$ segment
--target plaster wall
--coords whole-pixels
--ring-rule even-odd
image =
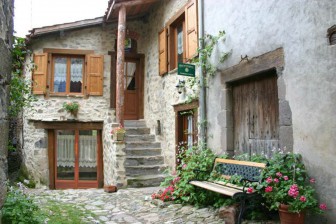
[[[336,219],[334,190],[336,186],[336,177],[333,171],[336,169],[336,156],[335,152],[336,138],[336,106],[334,102],[336,98],[336,46],[329,46],[327,35],[327,29],[336,23],[336,11],[333,0],[317,1],[302,0],[286,1],[265,0],[255,1],[224,1],[204,1],[205,33],[216,34],[221,30],[225,30],[227,34],[226,44],[219,44],[216,52],[232,50],[232,54],[225,63],[220,63],[213,58],[214,62],[218,65],[219,71],[241,63],[241,56],[255,57],[282,47],[284,51],[284,69],[281,73],[281,79],[278,83],[279,103],[281,98],[285,100],[291,113],[292,123],[293,149],[288,149],[302,154],[310,175],[317,180],[317,188],[321,202],[326,202],[329,208],[326,215],[330,224]],[[209,139],[209,146],[219,153],[229,150],[225,137],[230,134],[228,130],[229,124],[226,113],[226,95],[225,83],[221,82],[220,72],[210,83],[207,99],[207,116],[209,123],[209,134],[214,137]]]
[[[0,5],[0,67],[0,133],[0,209],[2,208],[6,195],[7,167],[7,160],[8,132],[9,125],[8,116],[8,108],[9,90],[8,85],[10,80],[11,72],[11,54],[10,50],[12,45],[13,27],[13,12],[14,8],[13,0],[3,0]]]

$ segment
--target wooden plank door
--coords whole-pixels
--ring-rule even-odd
[[[259,76],[247,79],[232,84],[233,106],[234,145],[234,150],[239,153],[258,154],[264,154],[271,155],[273,148],[279,148],[279,124],[278,120],[279,116],[279,112],[277,86],[277,77],[275,71],[271,71]]]
[[[137,120],[139,117],[138,110],[139,112],[139,99],[138,101],[139,93],[139,61],[136,59],[127,59],[126,57],[124,65],[124,91],[125,103],[124,101],[125,109],[124,118],[127,120]]]

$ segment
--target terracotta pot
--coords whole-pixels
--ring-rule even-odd
[[[297,213],[289,212],[288,209],[289,206],[284,204],[282,204],[279,206],[279,210],[280,222],[282,224],[304,224],[304,212]]]

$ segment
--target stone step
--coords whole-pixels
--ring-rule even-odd
[[[131,166],[148,165],[157,165],[164,164],[164,158],[161,156],[128,156],[126,157],[125,166]]]
[[[131,127],[127,128],[126,126],[125,131],[126,129],[126,135],[137,135],[150,134],[150,129],[145,127]]]
[[[160,148],[161,146],[162,145],[158,142],[145,142],[141,141],[135,142],[127,142],[126,140],[126,149],[144,148]]]
[[[145,148],[130,148],[125,150],[127,156],[160,156],[161,154],[161,149],[159,148],[149,148],[151,149]]]
[[[130,187],[147,187],[156,186],[160,186],[161,182],[165,179],[166,176],[161,174],[159,175],[146,175],[135,177],[128,177],[127,180],[127,185]]]
[[[145,120],[125,120],[124,122],[124,126],[125,128],[130,127],[146,127],[146,123]]]
[[[125,139],[126,142],[141,142],[139,141],[148,142],[154,142],[155,140],[155,135],[144,134],[142,135],[130,135],[126,134]]]
[[[155,175],[162,174],[162,173],[167,167],[164,165],[141,165],[137,166],[125,166],[126,174],[126,176],[133,177],[141,176],[146,175]]]

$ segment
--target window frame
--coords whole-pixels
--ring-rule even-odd
[[[183,10],[183,13],[176,18],[169,26],[169,35],[168,39],[169,48],[168,52],[170,52],[169,57],[169,59],[170,63],[168,64],[169,70],[173,70],[177,68],[178,63],[178,54],[177,50],[178,46],[178,39],[177,34],[178,36],[178,32],[177,30],[179,26],[182,26],[183,38],[183,58],[182,62],[185,63],[186,61],[186,37],[185,14]]]
[[[52,54],[51,57],[51,67],[50,88],[50,96],[61,96],[65,95],[69,96],[74,95],[84,95],[84,88],[86,84],[85,79],[86,81],[85,55],[65,54]],[[66,58],[67,63],[66,86],[66,91],[64,92],[54,92],[54,87],[55,67],[55,58],[58,57],[62,57]],[[83,59],[82,80],[82,85],[81,92],[70,92],[70,84],[71,76],[70,72],[71,60],[73,58],[79,58]]]

